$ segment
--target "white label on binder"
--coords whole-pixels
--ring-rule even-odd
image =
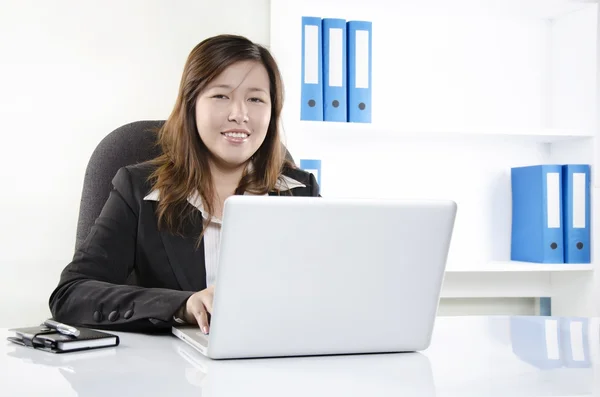
[[[585,194],[586,186],[586,173],[573,173],[572,199],[573,211],[573,228],[586,228],[586,221],[585,216],[586,210],[586,198]]]
[[[585,357],[583,341],[583,323],[580,321],[574,321],[570,323],[570,338],[572,357],[573,361],[584,361]]]
[[[547,175],[547,228],[560,228],[560,182],[559,173],[553,172],[549,172]]]
[[[343,87],[343,30],[339,28],[331,28],[329,31],[329,68],[328,72],[329,78],[328,86]]]
[[[319,27],[315,25],[305,25],[305,37],[304,60],[304,73],[305,71],[304,80],[305,84],[319,84],[319,68],[318,59],[320,42],[319,41]]]
[[[363,30],[356,30],[355,43],[356,47],[355,52],[355,88],[369,88],[369,31]]]
[[[558,325],[557,320],[545,320],[545,336],[546,344],[547,358],[551,360],[556,360],[560,359],[559,350]]]

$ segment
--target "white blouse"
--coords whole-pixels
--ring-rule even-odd
[[[219,261],[220,241],[222,222],[219,218],[212,216],[211,221],[204,232],[203,240],[204,244],[205,258],[206,282],[207,286],[215,285],[218,265]],[[276,185],[276,189],[283,191],[290,190],[297,187],[305,187],[305,185],[298,181],[282,174]],[[208,216],[205,210],[200,196],[197,192],[188,197],[188,202],[200,210],[204,220],[208,220]],[[144,200],[159,201],[160,195],[158,190],[154,190],[144,197]]]

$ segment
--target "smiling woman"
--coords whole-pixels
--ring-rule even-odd
[[[283,103],[282,82],[278,67],[268,50],[240,36],[222,35],[204,40],[194,48],[188,58],[181,82],[180,91],[171,118],[165,123],[160,138],[163,147],[171,147],[176,153],[167,153],[153,162],[159,167],[152,176],[156,179],[154,189],[167,190],[158,206],[159,224],[177,232],[175,215],[181,212],[171,203],[182,202],[197,189],[208,214],[220,217],[224,200],[235,192],[242,194],[246,191],[256,194],[265,194],[274,188],[285,166],[293,168],[293,164],[285,163],[279,133],[278,124]]]
[[[267,49],[241,36],[221,35],[202,40],[189,54],[183,73],[175,106],[159,133],[160,156],[146,163],[120,168],[113,180],[114,188],[86,240],[63,271],[58,285],[50,297],[50,309],[57,320],[75,325],[121,330],[140,330],[170,329],[175,322],[197,323],[205,333],[209,333],[209,320],[219,257],[221,217],[225,199],[233,195],[249,194],[262,195],[319,196],[319,187],[313,175],[299,169],[285,159],[279,133],[279,122],[283,99],[281,79],[277,65]]]

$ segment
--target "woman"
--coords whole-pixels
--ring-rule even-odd
[[[85,241],[61,274],[60,280],[49,301],[53,317],[59,321],[75,325],[118,330],[143,331],[170,328],[174,321],[198,324],[203,333],[208,333],[219,248],[220,223],[225,199],[234,194],[318,196],[318,186],[314,177],[286,161],[280,140],[279,123],[283,97],[282,83],[278,68],[269,51],[241,36],[221,35],[204,40],[193,49],[186,62],[175,106],[158,135],[163,154],[151,162],[120,168],[113,180],[114,187],[100,215]]]

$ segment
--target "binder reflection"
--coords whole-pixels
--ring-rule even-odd
[[[184,343],[174,342],[173,346],[189,365],[185,372],[187,382],[202,387],[202,397],[215,397],[238,396],[250,397],[289,396],[363,396],[367,395],[388,396],[413,395],[423,397],[434,397],[436,393],[429,358],[419,353],[358,355],[284,358],[212,361],[206,358]]]
[[[585,318],[547,317],[542,316],[538,317],[510,317],[510,330],[513,353],[520,359],[542,370],[548,370],[562,368],[588,368],[592,366],[590,355],[590,342],[593,335],[598,338],[598,325]]]

